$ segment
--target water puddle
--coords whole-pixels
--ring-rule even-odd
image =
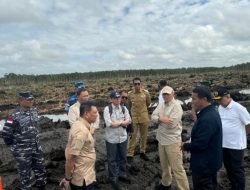
[[[244,90],[240,90],[239,93],[243,94],[250,95],[250,89],[242,89]]]
[[[53,120],[53,122],[55,122],[59,120],[60,119],[62,121],[68,120],[67,114],[61,114],[57,115],[53,114],[44,114],[46,115],[42,115],[40,116],[48,117],[48,118]],[[5,121],[6,120],[0,120],[0,131],[1,131],[4,125]]]
[[[60,119],[62,121],[64,121],[68,119],[67,116],[67,114],[57,114],[59,115],[51,114],[44,114],[46,115],[41,115],[47,117],[53,120],[53,122],[55,122],[59,120]],[[250,89],[242,89],[244,90],[240,90],[239,93],[243,94],[250,95]],[[185,100],[183,101],[185,102],[183,102],[179,100],[177,100],[181,105],[185,103],[186,104],[187,104],[192,101],[191,96],[189,99]],[[0,131],[1,131],[4,125],[5,121],[6,120],[0,120]],[[156,107],[158,103],[153,103],[149,106],[152,107]]]

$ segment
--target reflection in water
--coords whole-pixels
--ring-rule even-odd
[[[0,120],[0,132],[3,128],[3,127],[5,120]]]
[[[55,122],[59,120],[60,119],[62,121],[68,120],[67,115],[68,114],[61,114],[57,115],[53,114],[45,114],[47,115],[43,115],[41,116],[47,117],[53,120],[53,122]],[[244,94],[250,94],[250,89],[246,89],[239,91],[239,93]],[[0,130],[2,130],[5,120],[0,120]],[[184,100],[184,103],[187,104],[192,101],[191,97],[186,100]],[[150,105],[150,107],[156,107],[157,105],[157,103]],[[183,105],[183,102],[179,100],[178,100],[181,105]]]
[[[53,114],[50,114],[46,115],[41,115],[47,117],[53,120],[53,122],[55,122],[59,120],[60,119],[62,121],[68,120],[67,115],[68,114],[61,114],[57,115]],[[250,89],[242,89],[244,90],[240,90],[239,93],[244,94],[245,94],[249,95],[250,93]],[[0,130],[2,130],[5,120],[0,120]],[[187,104],[192,101],[191,97],[183,102],[185,103],[186,104]],[[182,104],[184,103],[180,101],[181,105]]]
[[[60,119],[62,121],[68,120],[67,115],[68,114],[61,114],[57,115],[51,114],[52,115],[49,114],[47,115],[40,115],[46,117],[47,117],[53,120],[53,122],[55,122],[59,120]],[[6,120],[0,120],[0,131],[1,131],[4,125],[5,121]]]
[[[53,115],[49,114],[47,115],[43,115],[41,116],[47,117],[53,120],[53,122],[55,122],[59,120],[60,119],[62,121],[68,120],[67,114],[61,114],[57,115],[51,114]]]
[[[246,89],[239,91],[239,93],[244,94],[250,94],[250,89]]]

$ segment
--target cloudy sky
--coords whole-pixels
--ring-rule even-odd
[[[64,73],[127,69],[177,68],[182,67],[229,66],[250,61],[250,0],[133,0],[56,0],[0,0],[0,78],[6,73],[29,74]]]

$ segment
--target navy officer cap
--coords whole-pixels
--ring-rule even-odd
[[[25,92],[20,92],[19,95],[21,98],[30,99],[34,99],[34,98],[33,94],[29,91],[23,91]]]

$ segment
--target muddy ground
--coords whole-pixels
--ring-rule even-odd
[[[41,141],[45,155],[47,171],[48,171],[48,182],[47,189],[50,190],[59,189],[58,185],[60,180],[64,177],[64,167],[65,161],[64,154],[64,150],[67,140],[69,130],[69,126],[68,122],[52,122],[50,119],[42,117],[40,120],[41,126]],[[149,190],[153,190],[156,184],[160,183],[161,175],[161,171],[157,147],[157,142],[155,138],[156,130],[156,126],[151,125],[149,129],[147,153],[150,159],[150,161],[141,160],[139,156],[139,147],[137,147],[134,162],[130,165],[128,165],[128,175],[131,180],[131,184],[120,183],[123,190],[140,190],[144,189]],[[6,190],[17,190],[20,186],[14,161],[8,147],[3,144],[3,141],[0,137],[0,148],[1,152],[0,163],[0,174],[3,179],[4,186]],[[95,133],[97,158],[96,165],[97,181],[96,188],[102,190],[110,190],[111,187],[107,179],[107,161],[104,137],[104,129],[102,127]],[[245,157],[246,181],[246,187],[250,188],[250,147],[247,148]],[[218,174],[220,186],[225,190],[229,189],[229,184],[223,167]],[[183,118],[183,128],[190,132],[192,125],[190,111],[185,111]],[[188,175],[188,179],[190,184],[190,188],[192,189],[192,185],[189,167],[189,154],[185,152],[184,159],[184,163],[185,169]],[[178,189],[173,178],[172,190]]]
[[[239,93],[239,89],[249,89],[250,85],[250,72],[240,73],[228,72],[223,73],[195,74],[158,76],[153,78],[149,77],[142,77],[144,87],[148,89],[152,97],[152,101],[157,101],[158,93],[159,92],[157,84],[160,78],[164,78],[168,80],[169,85],[175,89],[178,99],[184,100],[190,97],[191,91],[194,86],[199,85],[201,80],[213,80],[213,87],[220,85],[226,86],[233,95],[234,100],[241,102],[250,111],[250,97]],[[15,107],[17,103],[14,96],[13,89],[17,92],[24,89],[28,89],[34,92],[36,99],[36,103],[41,114],[56,113],[62,113],[66,98],[73,92],[72,83],[62,84],[46,84],[36,84],[25,86],[1,86],[0,101],[0,118],[5,118],[8,113]],[[69,123],[64,121],[53,122],[47,118],[41,117],[40,121],[41,125],[41,141],[45,156],[48,175],[48,183],[47,190],[59,189],[58,185],[60,180],[64,177],[64,163],[65,165],[64,151],[67,140],[69,129]],[[151,125],[149,129],[147,153],[151,161],[146,162],[140,159],[137,146],[135,158],[133,164],[128,165],[128,175],[131,179],[131,184],[121,184],[123,190],[141,190],[139,189],[153,190],[155,185],[160,183],[161,175],[161,171],[157,147],[157,142],[155,137],[156,131],[156,126]],[[108,94],[108,90],[111,86],[115,89],[130,89],[131,85],[131,79],[121,79],[119,80],[110,81],[105,80],[101,81],[85,81],[88,85],[91,97],[97,103],[98,109],[102,112],[104,106],[109,102]],[[8,147],[5,146],[2,139],[0,137],[0,175],[3,179],[3,184],[6,190],[10,189],[14,190],[19,189],[20,185],[17,174],[15,163]],[[96,165],[97,181],[96,188],[102,190],[110,190],[111,187],[107,179],[107,166],[106,149],[104,139],[104,129],[101,128],[95,133],[97,158]],[[250,137],[248,137],[248,148],[245,153],[245,157],[244,161],[246,173],[246,189],[250,189]],[[183,128],[190,132],[193,124],[191,119],[190,108],[190,104],[186,105],[184,103]],[[219,183],[223,189],[228,190],[229,186],[224,169],[222,168],[219,173]],[[188,177],[191,190],[192,188],[192,182],[189,169],[189,154],[185,153],[184,158],[184,164]],[[172,190],[177,189],[173,178]]]

